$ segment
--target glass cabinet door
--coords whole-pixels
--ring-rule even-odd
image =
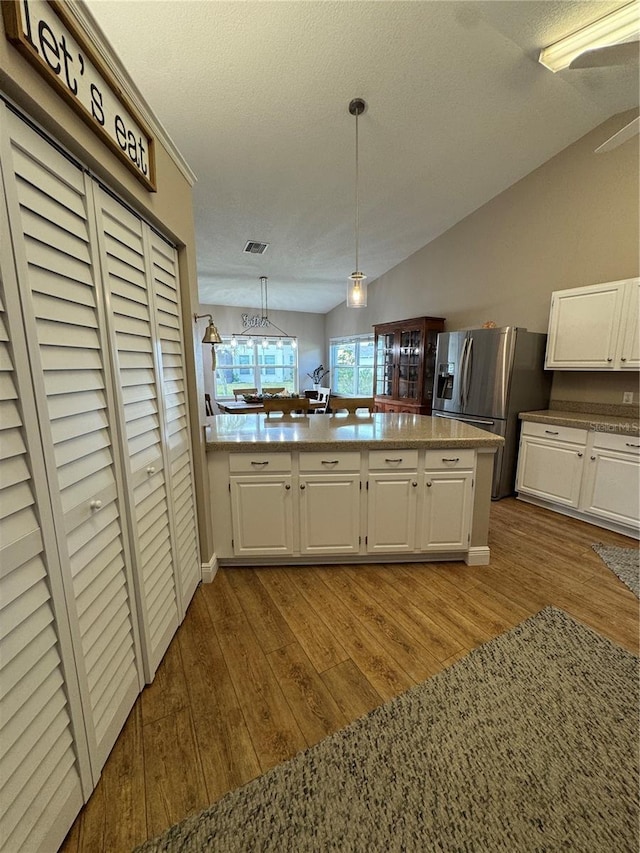
[[[382,396],[393,396],[394,358],[394,333],[380,334],[377,340],[376,365],[375,388],[375,394]]]
[[[400,331],[398,366],[398,397],[404,399],[418,399],[421,392],[420,381],[421,355],[421,334],[419,329],[410,329]]]

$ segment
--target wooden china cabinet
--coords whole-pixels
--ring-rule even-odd
[[[437,335],[444,330],[444,318],[420,317],[400,321],[390,322],[373,326],[375,337],[374,387],[376,412],[402,412],[426,415],[431,415]]]

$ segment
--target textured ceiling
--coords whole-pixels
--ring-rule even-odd
[[[324,313],[344,300],[347,277],[354,267],[354,119],[346,109],[352,97],[364,97],[369,107],[360,120],[360,267],[372,281],[607,118],[638,103],[638,70],[619,68],[569,70],[554,74],[536,62],[539,49],[619,6],[621,2],[550,0],[363,2],[359,0],[296,0],[292,2],[196,0],[141,2],[137,0],[88,0],[86,4],[141,92],[198,177],[194,192],[199,288],[202,303],[260,307],[259,275],[269,276],[269,308]],[[247,239],[271,243],[263,257],[242,254]]]

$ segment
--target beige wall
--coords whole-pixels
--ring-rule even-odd
[[[275,311],[269,310],[269,319],[290,336],[298,338],[299,391],[312,388],[312,380],[306,376],[321,363],[328,368],[328,362],[325,355],[325,315],[300,312]],[[232,307],[202,304],[198,313],[211,313],[218,329],[222,335],[238,334],[243,331],[241,315],[246,312],[249,316],[260,315],[260,310],[253,308]],[[211,369],[210,347],[204,345],[202,357],[205,380],[205,390],[213,395],[213,383]],[[200,340],[209,321],[199,320]],[[256,336],[260,335],[260,330],[256,330]],[[274,334],[279,333],[274,329]]]
[[[200,355],[200,341],[195,341],[193,317],[198,305],[194,226],[191,183],[164,147],[155,142],[157,193],[150,193],[18,52],[5,37],[3,19],[0,15],[0,90],[12,101],[54,137],[144,217],[178,245],[185,333],[187,340],[193,340],[185,353],[188,371],[188,386],[194,444],[196,483],[202,559],[208,560],[212,552],[208,504],[208,491],[205,487],[206,471],[203,434],[199,423],[204,420],[204,409],[195,402],[202,399],[203,380]]]
[[[634,116],[633,111],[608,120],[369,285],[368,308],[359,311],[340,306],[327,315],[327,337],[368,332],[374,323],[423,315],[445,316],[447,330],[476,327],[491,319],[498,325],[517,325],[546,333],[551,293],[555,290],[632,277],[639,275],[639,154],[638,137],[605,154],[594,154],[594,149]],[[565,400],[558,393],[593,394],[600,400],[610,394],[621,398],[621,390],[637,390],[638,374],[602,377],[595,374],[572,374],[572,382],[565,375],[552,397]]]

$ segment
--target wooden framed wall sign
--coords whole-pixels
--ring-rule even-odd
[[[155,173],[154,139],[144,120],[123,93],[112,74],[90,44],[64,3],[47,0],[5,0],[1,3],[7,37],[106,144],[127,166],[149,191],[156,192]]]

